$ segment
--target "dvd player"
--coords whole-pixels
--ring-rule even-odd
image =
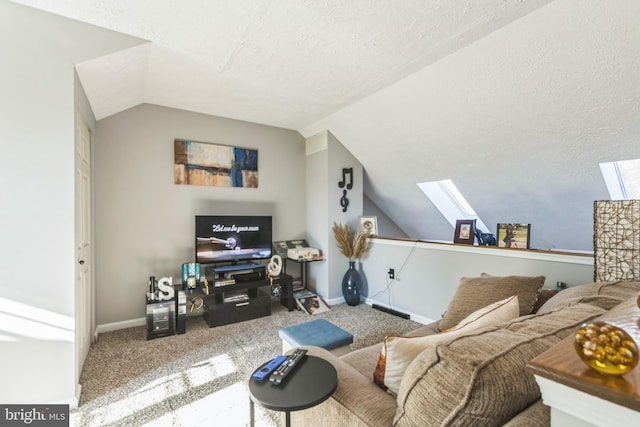
[[[216,273],[224,273],[228,272],[245,270],[264,269],[265,267],[264,265],[255,263],[247,263],[245,264],[238,264],[228,265],[213,267],[212,270]]]

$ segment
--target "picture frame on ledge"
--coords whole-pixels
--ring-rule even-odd
[[[531,224],[521,223],[497,223],[497,234],[496,232],[498,248],[513,248],[530,249],[530,238]]]
[[[359,223],[358,230],[364,229],[362,230],[368,231],[370,236],[377,236],[378,232],[377,217],[375,216],[359,216]]]
[[[467,219],[463,220],[457,220],[455,229],[454,238],[454,243],[459,244],[468,244],[473,245],[475,238],[475,219]]]

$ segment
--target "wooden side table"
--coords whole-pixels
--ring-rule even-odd
[[[551,426],[621,426],[640,425],[640,365],[626,375],[618,376],[600,374],[583,363],[573,347],[574,336],[570,336],[531,361],[527,366],[528,370],[534,374],[542,394],[543,402],[551,408]],[[634,298],[619,305],[598,319],[610,323],[623,329],[640,345],[640,311]]]
[[[254,427],[254,402],[267,409],[285,412],[286,426],[290,427],[290,412],[309,408],[321,403],[330,397],[338,386],[337,370],[326,360],[313,356],[308,355],[299,362],[292,372],[288,374],[281,385],[275,386],[267,379],[260,382],[255,380],[252,376],[249,382],[250,402],[250,418],[251,426]]]

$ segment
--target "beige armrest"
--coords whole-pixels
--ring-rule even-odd
[[[311,346],[303,346],[309,350],[307,354],[325,359],[335,367],[338,375],[338,386],[332,397],[327,401],[316,407],[315,411],[327,411],[331,414],[344,416],[344,410],[350,412],[351,425],[357,425],[359,420],[366,425],[391,425],[396,411],[397,405],[395,397],[384,391],[373,382],[372,378],[373,374],[369,377],[364,376],[350,365],[323,348]],[[329,407],[336,404],[340,407]]]

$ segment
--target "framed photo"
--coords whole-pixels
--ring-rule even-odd
[[[273,244],[273,254],[278,255],[283,258],[283,259],[287,257],[288,246],[287,245],[286,241],[274,241]]]
[[[454,243],[465,244],[469,244],[473,245],[475,237],[475,219],[468,220],[457,220],[456,223],[454,238]]]
[[[498,247],[507,248],[521,248],[528,249],[530,246],[530,234],[531,224],[517,224],[499,223],[497,226],[497,239]]]
[[[377,216],[359,216],[359,223],[358,230],[362,229],[369,232],[371,236],[378,236]]]

